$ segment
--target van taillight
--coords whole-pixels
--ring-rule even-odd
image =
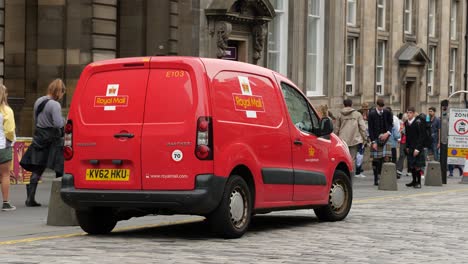
[[[213,148],[212,121],[211,117],[199,117],[197,123],[197,142],[195,150],[195,154],[198,159],[203,160],[213,160]]]
[[[66,160],[70,160],[73,156],[72,140],[73,130],[72,120],[67,120],[67,123],[64,128],[64,145],[63,149],[64,159]]]

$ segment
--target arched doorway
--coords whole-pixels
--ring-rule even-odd
[[[211,39],[209,43],[209,56],[211,57],[235,60],[256,64],[263,65],[263,60],[264,46],[266,38],[268,22],[274,18],[275,14],[274,8],[268,0],[215,0],[205,11],[207,18]]]

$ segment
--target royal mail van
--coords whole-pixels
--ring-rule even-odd
[[[186,57],[146,57],[118,59],[91,63],[83,71],[73,96],[65,129],[65,174],[62,179],[61,196],[66,203],[76,209],[77,219],[82,229],[90,234],[103,234],[111,232],[117,221],[150,214],[192,214],[205,216],[214,231],[227,239],[241,237],[248,228],[252,215],[287,209],[313,209],[320,220],[335,221],[345,219],[352,205],[352,162],[346,145],[332,133],[332,122],[327,118],[322,119],[300,90],[288,79],[268,69],[249,64],[224,60]]]

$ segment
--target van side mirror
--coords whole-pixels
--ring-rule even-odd
[[[318,134],[320,134],[317,136],[325,136],[331,134],[333,131],[333,125],[330,118],[326,117],[320,120],[320,130]]]

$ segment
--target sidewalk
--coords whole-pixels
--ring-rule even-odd
[[[10,199],[13,205],[17,206],[17,210],[12,212],[4,212],[0,211],[0,242],[7,241],[25,239],[30,239],[35,237],[54,236],[83,232],[79,226],[48,226],[46,225],[52,180],[56,177],[54,172],[46,171],[40,184],[39,184],[36,199],[43,206],[29,208],[25,206],[26,191],[24,185],[11,185],[10,192]],[[406,187],[405,184],[411,181],[411,177],[403,176],[398,181],[398,191],[386,191],[378,190],[378,186],[373,186],[373,176],[372,171],[365,171],[366,178],[353,178],[353,201],[356,203],[363,200],[371,198],[388,197],[393,197],[405,195],[429,193],[468,188],[468,184],[460,184],[461,178],[456,173],[455,177],[447,177],[447,183],[441,187],[425,186],[423,181],[422,189],[417,189],[410,187]],[[201,217],[186,215],[177,215],[173,216],[148,216],[137,218],[133,218],[127,221],[120,221],[116,228],[130,228],[194,219],[198,219]]]

